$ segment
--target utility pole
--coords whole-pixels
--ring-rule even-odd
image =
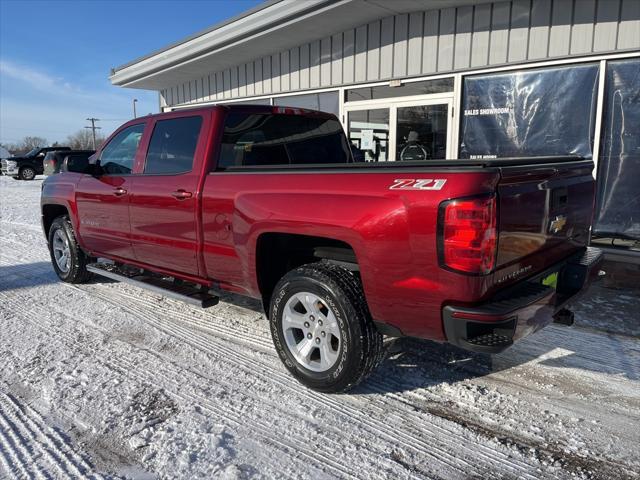
[[[138,100],[134,98],[132,102],[133,108],[133,117],[134,119],[137,118],[136,111],[136,104]]]
[[[97,127],[95,124],[96,121],[100,121],[98,120],[100,119],[91,117],[92,118],[87,118],[86,120],[91,122],[91,126],[87,126],[83,127],[92,130],[92,141],[94,151],[96,148],[96,131],[97,129],[101,129],[101,127]]]

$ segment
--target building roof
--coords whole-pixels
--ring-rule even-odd
[[[269,0],[254,8],[228,20],[112,70],[110,77],[112,84],[125,87],[158,90],[256,59],[343,31],[383,17],[409,12],[491,2],[490,0],[306,0]]]

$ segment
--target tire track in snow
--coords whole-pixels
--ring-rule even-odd
[[[397,442],[399,436],[404,437],[404,441],[397,446],[423,454],[437,455],[437,461],[442,462],[449,458],[448,466],[454,470],[468,472],[475,467],[463,459],[453,455],[446,449],[432,453],[434,447],[420,439],[426,430],[433,430],[433,436],[439,436],[443,434],[457,438],[456,432],[436,424],[424,425],[423,419],[411,412],[415,406],[410,405],[406,399],[396,394],[385,392],[385,384],[377,382],[370,377],[367,381],[376,386],[381,396],[372,402],[382,403],[381,407],[388,412],[391,405],[390,416],[398,417],[395,422],[391,423],[388,416],[382,421],[378,422],[360,410],[357,405],[350,409],[343,401],[334,401],[331,395],[311,395],[306,398],[333,410],[349,410],[349,414],[368,426],[374,434],[386,437],[391,441]],[[128,309],[146,321],[165,330],[169,328],[167,334],[181,338],[206,353],[225,350],[231,358],[236,351],[227,348],[227,345],[216,340],[212,342],[188,330],[183,329],[172,317],[180,317],[183,322],[202,330],[202,323],[192,321],[192,316],[182,311],[172,311],[172,316],[164,310],[162,316],[169,315],[168,326],[166,322],[159,323],[159,315],[150,314],[150,309],[138,309],[129,305],[123,307],[122,303],[95,288],[93,294],[113,303],[120,308]],[[516,473],[522,474],[532,467],[523,461],[520,465],[514,464],[515,459],[484,445],[478,446],[489,459]],[[287,374],[279,374],[269,369],[270,365],[260,361],[264,367],[262,373],[269,379],[278,380],[283,387],[306,393],[310,392]],[[242,347],[245,342],[239,342],[238,338],[218,331],[218,324],[209,321],[204,328],[208,333],[221,334],[237,345]],[[129,301],[157,309],[157,305],[146,300],[144,295],[137,297],[126,295]],[[243,367],[251,374],[256,374],[255,366],[256,360],[252,358],[252,362],[235,362],[238,366]],[[402,415],[416,417],[414,423],[400,417],[396,412],[399,404],[403,405]],[[271,344],[264,352],[277,359]],[[341,395],[340,400],[348,399],[353,400],[353,396]],[[399,402],[393,404],[383,398],[390,397]],[[425,450],[416,449],[416,443],[420,444]],[[462,460],[466,468],[461,470],[459,465]],[[458,449],[467,449],[466,445],[457,445]],[[405,433],[413,427],[413,435]],[[425,410],[424,414],[434,417],[430,412]],[[445,424],[457,423],[445,419]],[[423,429],[417,429],[416,425],[423,425]],[[474,454],[478,450],[469,450]],[[118,289],[110,287],[109,291]],[[495,464],[487,467],[495,467]],[[513,464],[511,469],[509,463]]]
[[[17,470],[21,477],[26,479],[33,478],[46,478],[40,470],[33,458],[26,448],[19,435],[14,429],[2,410],[0,410],[0,458],[8,471],[13,473]],[[35,468],[36,472],[30,473]]]
[[[382,422],[378,422],[356,407],[351,409],[342,401],[334,401],[330,395],[320,396],[312,394],[307,396],[308,400],[318,404],[320,400],[321,406],[340,411],[348,410],[351,418],[358,418],[361,422],[369,427],[375,435],[387,437],[389,441],[397,442],[399,436],[407,440],[397,445],[401,447],[431,456],[435,454],[436,461],[443,462],[448,456],[451,461],[447,466],[452,469],[467,472],[474,468],[465,460],[450,454],[448,450],[433,452],[434,446],[423,442],[420,436],[405,434],[409,424],[414,423],[398,418],[396,423],[390,423],[388,417]],[[128,305],[125,309],[129,309],[144,320],[165,330],[171,328],[166,333],[184,340],[208,354],[212,352],[223,350],[232,358],[237,351],[228,349],[226,344],[215,341],[213,343],[189,330],[181,329],[179,323],[171,327],[158,323],[157,315],[151,315],[148,309],[138,310]],[[292,389],[298,393],[310,393],[287,374],[279,375],[273,370],[268,369],[269,365],[262,362],[265,368],[263,372],[268,379],[278,380],[283,387]],[[514,461],[510,457],[483,445],[479,447],[486,450],[487,456],[516,473],[523,473],[521,468],[508,468],[508,463]],[[434,436],[443,434],[457,436],[456,432],[442,428],[438,424],[433,424],[420,430],[413,431],[418,435],[424,434],[425,428],[435,429]],[[251,374],[256,375],[255,365],[256,360],[252,358],[252,363],[236,363],[241,367],[250,367],[245,370]],[[182,317],[185,322],[194,324],[184,312],[171,312]],[[269,348],[264,352],[276,359],[273,348]],[[404,399],[406,410],[400,413],[405,414],[412,407]],[[116,303],[114,299],[105,298],[106,301],[113,300],[118,307],[123,308],[121,303]],[[103,298],[103,294],[95,290],[93,294]],[[144,303],[143,299],[129,298],[140,303]],[[229,338],[235,343],[242,346],[235,338]],[[339,399],[344,400],[350,396],[342,395]],[[416,443],[421,444],[424,450],[417,448]],[[524,463],[525,469],[530,469],[531,465]],[[466,468],[459,470],[461,461]],[[391,415],[399,417],[392,409]],[[417,418],[417,422],[424,425],[421,419]],[[175,324],[172,318],[168,324]],[[206,329],[215,332],[213,328]],[[431,416],[430,412],[423,412]],[[385,402],[385,408],[389,402]]]
[[[322,471],[328,467],[342,478],[355,478],[351,469],[316,450],[304,449],[305,439],[299,437],[297,442],[292,440],[292,435],[287,439],[279,439],[274,436],[273,427],[267,423],[254,419],[252,424],[248,425],[246,414],[247,412],[237,407],[232,408],[231,411],[220,410],[220,405],[211,401],[204,395],[195,396],[186,395],[180,392],[182,386],[172,381],[170,376],[163,375],[168,384],[174,387],[172,393],[177,397],[202,406],[215,415],[223,417],[230,423],[246,431],[247,436],[258,434],[267,443],[275,446],[287,453],[293,453],[306,457],[307,461],[315,464],[315,468]],[[149,379],[158,376],[158,364],[154,365],[141,371],[139,363],[131,363],[115,357],[109,362],[99,359],[104,364],[126,376],[134,378],[143,384],[148,385]],[[3,299],[3,305],[8,305],[14,310],[22,312],[22,319],[30,322],[33,326],[45,331],[41,324],[31,321],[29,314],[37,309],[26,310],[20,305],[29,298],[20,298],[23,302],[11,303],[12,298],[7,296],[0,292],[0,299]],[[50,336],[52,342],[62,346],[68,346],[69,340],[65,342],[60,340],[65,338],[65,332],[57,332],[53,333],[51,327],[45,330]],[[158,355],[163,362],[169,363],[170,359],[165,356]],[[84,347],[73,339],[71,342],[79,348]],[[90,328],[100,331],[100,328],[92,324]],[[47,311],[41,310],[37,313],[46,315]],[[185,370],[184,365],[178,365],[181,370]],[[144,351],[148,354],[155,354],[149,350]],[[108,337],[108,332],[101,332]],[[78,319],[69,316],[73,321]],[[139,345],[128,344],[139,348]],[[116,338],[115,340],[127,343]],[[257,396],[252,398],[259,400]]]
[[[86,478],[92,467],[86,460],[73,449],[56,429],[48,425],[40,413],[28,405],[19,403],[15,397],[0,390],[0,406],[5,407],[13,412],[14,416],[29,433],[45,456],[64,474],[76,478]],[[88,478],[98,479],[103,477],[99,475],[92,474]]]
[[[207,355],[213,355],[224,361],[232,363],[250,375],[257,376],[266,381],[275,381],[282,387],[292,391],[292,393],[302,396],[308,401],[329,409],[338,414],[343,414],[346,408],[351,418],[357,418],[371,428],[371,423],[366,420],[367,416],[360,410],[348,409],[346,405],[342,402],[330,400],[330,395],[323,396],[314,394],[302,386],[287,374],[274,369],[272,365],[259,361],[254,358],[250,361],[236,355],[240,352],[229,347],[226,341],[221,342],[216,339],[210,339],[201,336],[179,324],[172,322],[161,321],[146,309],[138,309],[129,305],[124,308],[121,303],[115,303],[113,298],[105,297],[99,292],[92,293],[106,301],[111,301],[116,306],[132,313],[141,319],[172,337],[180,339]],[[422,444],[425,450],[418,452],[431,457],[433,461],[444,462],[451,470],[458,470],[462,473],[469,470],[462,470],[458,464],[462,461],[468,469],[473,467],[463,459],[455,458],[445,450],[433,452],[434,446],[424,444],[420,438],[412,438],[400,430],[396,430],[392,433],[377,426],[373,426],[372,433],[386,438],[404,448],[416,449],[415,444]],[[407,443],[398,443],[398,436],[407,438]],[[237,347],[247,347],[229,338]],[[277,360],[273,350],[269,349],[270,356]],[[256,371],[256,363],[260,363],[260,370]],[[450,456],[450,462],[445,461]],[[344,399],[348,396],[340,396]],[[189,323],[188,319],[184,320]]]
[[[382,421],[373,420],[357,406],[350,408],[343,402],[334,401],[330,396],[319,397],[311,394],[289,376],[273,369],[272,365],[262,362],[262,376],[268,380],[278,379],[281,386],[292,390],[297,393],[303,392],[308,400],[341,414],[346,408],[351,417],[355,417],[370,429],[374,435],[383,436],[400,447],[427,457],[438,463],[442,463],[450,470],[464,474],[474,470],[477,474],[495,469],[498,465],[514,474],[525,475],[533,469],[531,464],[514,459],[513,456],[480,444],[473,449],[459,443],[460,430],[465,430],[456,423],[435,417],[427,411],[421,416],[410,413],[415,422],[408,421],[395,412],[397,405],[392,405],[391,415],[396,417],[396,421],[390,424],[388,416]],[[182,339],[194,347],[210,355],[224,350],[223,361],[231,360],[250,374],[255,375],[255,359],[238,361],[237,351],[229,348],[226,342],[214,341],[213,343],[176,323],[174,316],[178,316],[202,331],[202,326],[194,325],[189,315],[182,311],[170,311],[169,319],[159,324],[157,312],[144,307],[152,306],[157,310],[157,305],[146,300],[147,294],[143,293],[139,298],[127,296],[129,302],[142,303],[142,309],[122,304],[119,291],[121,287],[110,288],[85,285],[81,287],[69,286],[87,293],[90,289],[93,296],[97,296],[119,308],[130,311],[135,316],[164,330],[166,334]],[[449,452],[463,449],[472,457],[480,456],[485,468],[479,470],[464,459]],[[428,442],[429,435],[440,439],[443,434],[452,438],[445,445],[439,446]],[[229,332],[216,332],[216,322],[210,322],[207,330],[227,336]],[[458,432],[443,427],[437,423],[442,423],[446,426],[456,425]],[[116,296],[105,294],[103,290],[115,291]],[[424,424],[424,414],[428,414],[430,423]],[[277,359],[270,347],[266,352]],[[405,404],[401,415],[409,413]],[[383,402],[382,408],[387,410],[388,402]],[[405,433],[409,429],[413,429],[413,434]],[[237,338],[229,338],[237,344]],[[342,401],[349,396],[340,396]],[[165,308],[160,316],[165,316]],[[417,429],[418,424],[425,428]],[[398,437],[403,437],[400,443]]]
[[[458,471],[461,475],[470,470],[460,467],[460,463],[466,464],[466,462],[461,459],[453,457],[446,449],[434,452],[432,451],[438,447],[426,445],[428,450],[421,452],[427,455],[426,456],[431,457],[431,461],[441,464],[444,462],[449,471]],[[301,391],[308,395],[308,391],[305,389],[301,389],[298,383],[283,374],[281,374],[291,385],[291,390],[296,393]],[[238,353],[237,351],[227,350],[227,354],[221,357],[222,360],[228,362],[236,357]],[[397,442],[397,438],[392,433],[390,434],[386,432],[375,432],[389,438],[387,439],[391,442]],[[13,297],[18,297],[18,303],[15,308],[20,309],[21,305],[28,301],[28,297],[25,296],[21,298],[17,295],[13,295]],[[302,441],[295,444],[291,444],[287,445],[291,450],[296,451],[300,450],[300,445],[303,444],[305,439],[303,437]],[[119,370],[126,371],[137,368],[137,365],[124,365],[119,368]],[[218,350],[227,349],[228,345],[223,341],[214,347]],[[210,355],[213,353],[210,345],[209,348],[198,348],[203,352]],[[274,372],[272,371],[267,371],[265,378],[269,381]],[[148,383],[149,375],[154,375],[156,370],[151,371],[145,377],[145,383]],[[440,456],[451,457],[451,462],[447,464]],[[262,397],[253,397],[258,402],[265,401]],[[360,416],[364,415],[360,410],[352,412],[355,414]],[[199,401],[207,403],[206,399],[200,397]],[[97,329],[101,329],[94,325],[90,325],[90,328]],[[246,412],[238,411],[238,415],[241,416]],[[208,378],[208,380],[215,381],[219,381],[219,379],[213,378],[215,379]],[[169,360],[165,357],[160,360],[165,362]],[[413,439],[414,442],[420,443],[420,439]],[[80,321],[74,317],[70,317],[71,320]],[[317,454],[311,451],[311,456],[315,456]],[[246,395],[246,396],[250,396],[250,388]],[[267,437],[272,441],[273,441],[272,435]],[[26,316],[28,317],[28,311],[24,310]],[[82,291],[83,294],[88,294],[80,289],[75,289]],[[64,310],[57,313],[65,314]],[[192,333],[188,329],[186,333]],[[195,340],[201,340],[200,336]],[[274,409],[278,407],[278,405],[274,405]],[[271,427],[267,426],[269,428],[269,432],[271,432]],[[179,365],[180,369],[185,366]],[[396,461],[392,464],[397,466]],[[119,304],[115,306],[123,307]],[[255,375],[255,370],[251,373]],[[331,459],[327,461],[331,464]],[[467,463],[467,468],[472,468],[468,465]],[[0,292],[0,298],[3,296]],[[233,389],[234,385],[230,384]],[[174,338],[177,334],[173,334]],[[216,409],[216,405],[214,405],[214,409]],[[342,474],[350,474],[346,472]],[[42,313],[46,313],[43,310]],[[153,320],[152,318],[147,320]],[[139,316],[135,318],[140,318]]]
[[[421,407],[424,412],[461,426],[487,438],[506,438],[511,445],[508,449],[529,450],[537,446],[543,459],[547,456],[560,459],[560,463],[570,469],[587,466],[603,473],[619,467],[628,468],[624,465],[605,458],[587,459],[567,453],[567,445],[564,440],[555,443],[548,440],[541,441],[523,437],[519,432],[511,432],[500,427],[501,416],[493,419],[498,423],[495,427],[483,420],[472,420],[468,422],[456,411],[449,408],[446,404],[446,398],[432,393],[422,395],[418,392],[409,392],[402,394],[387,391],[390,385],[395,386],[400,385],[392,379],[379,380],[370,376],[367,386],[381,395],[373,401],[379,401],[392,408],[387,408],[388,416],[385,420],[385,425],[396,425],[395,434],[402,429],[408,430],[419,424],[419,417],[413,422],[407,422],[407,415],[414,416],[411,411],[415,409],[417,404],[409,399],[412,398],[426,405],[426,409]],[[200,330],[204,329],[216,335],[218,324],[211,322],[197,322],[192,319],[201,311],[172,311],[164,307],[162,316],[168,316],[169,322],[179,325],[174,317],[180,317],[182,322],[189,324]],[[487,455],[512,473],[522,475],[522,471],[514,464],[516,460],[510,456],[505,457],[503,453],[489,447],[481,446]],[[141,318],[151,323],[157,323],[158,318],[147,313],[157,309],[157,305],[144,294],[138,297],[123,293],[131,302],[150,307],[149,309],[137,310]],[[117,298],[121,292],[119,287],[115,286],[106,290],[116,293],[113,304],[117,304]],[[217,342],[204,347],[204,352],[221,349]],[[298,384],[292,378],[285,374],[285,379],[296,388]],[[243,342],[236,337],[228,337],[233,342],[241,346]],[[101,290],[96,286],[93,294],[104,297]],[[265,352],[276,358],[272,348],[267,348]],[[357,418],[361,411],[351,411],[351,416]],[[176,330],[168,332],[170,335],[181,336]],[[341,409],[345,409],[345,403],[341,402],[336,406]],[[415,435],[409,440],[415,444],[418,439]],[[272,378],[276,376],[272,371],[267,374]],[[397,405],[402,405],[402,411],[398,412]],[[448,430],[443,433],[450,435],[454,433]],[[553,444],[553,448],[546,446],[549,442]],[[435,402],[435,409],[428,407]],[[384,436],[385,432],[373,432]],[[388,417],[395,417],[395,423]],[[348,396],[340,396],[343,401]],[[198,341],[204,337],[197,336]],[[312,402],[318,398],[310,398]],[[400,444],[404,449],[408,446]],[[536,452],[535,458],[540,459]],[[544,341],[537,340],[542,345]],[[333,397],[326,395],[325,399]],[[437,428],[438,424],[430,427]],[[445,365],[440,358],[439,362]],[[415,434],[424,433],[424,430]],[[459,450],[464,447],[457,446]],[[557,334],[563,334],[561,330]]]
[[[102,478],[95,476],[90,477],[86,475],[91,469],[87,462],[71,449],[61,436],[52,428],[45,424],[41,416],[34,410],[28,406],[19,404],[11,395],[0,390],[0,417],[4,425],[13,437],[13,442],[17,442],[19,451],[28,451],[28,461],[30,466],[36,470],[38,478],[52,478],[50,472],[52,468],[58,471],[65,478]],[[38,459],[45,456],[47,469],[43,471],[42,466],[38,464]]]

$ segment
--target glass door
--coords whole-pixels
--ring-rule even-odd
[[[357,162],[365,161],[370,162],[389,161],[389,133],[390,127],[389,108],[375,108],[377,109],[357,110],[348,112],[348,133],[354,159]]]
[[[396,107],[395,136],[396,140],[395,161],[418,161],[449,158],[448,154],[450,109],[447,103],[419,105]]]
[[[354,161],[424,161],[451,158],[452,106],[452,98],[437,98],[435,99],[377,102],[370,107],[364,106],[345,106],[348,136],[352,146]]]

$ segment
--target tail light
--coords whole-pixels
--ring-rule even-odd
[[[485,196],[481,197],[455,199],[441,203],[439,214],[439,257],[441,265],[453,270],[474,274],[486,274],[492,271],[495,265],[497,246],[497,209],[495,196]]]

